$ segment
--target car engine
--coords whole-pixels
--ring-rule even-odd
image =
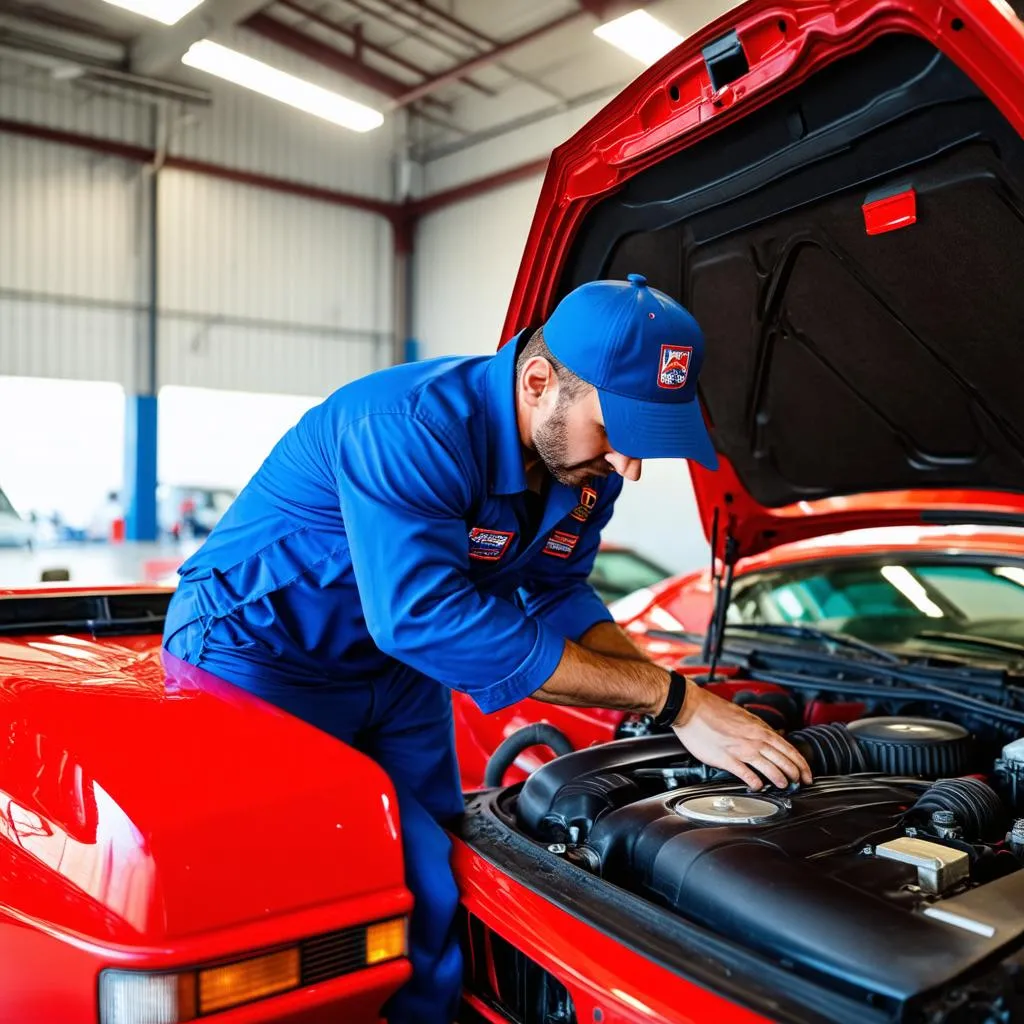
[[[625,739],[568,754],[541,767],[524,783],[514,806],[518,830],[583,870],[775,960],[793,971],[875,1005],[918,999],[983,966],[1015,954],[1024,941],[1024,738],[1008,741],[995,753],[962,725],[935,717],[879,716],[810,726],[787,734],[809,761],[816,779],[809,786],[751,791],[734,777],[691,759],[673,734]]]

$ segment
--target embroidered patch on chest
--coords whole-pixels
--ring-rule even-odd
[[[543,552],[554,557],[569,558],[579,540],[579,535],[563,531],[556,530],[551,534],[546,543]]]
[[[473,527],[470,532],[468,538],[470,559],[486,561],[499,561],[507,550],[510,543],[515,533],[479,527]]]
[[[596,505],[598,496],[596,490],[586,486],[582,488],[580,502],[570,514],[573,519],[582,522],[586,521]]]

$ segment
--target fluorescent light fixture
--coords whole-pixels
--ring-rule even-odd
[[[1004,567],[998,567],[993,570],[994,574],[1009,580],[1024,588],[1024,568],[1012,566],[1006,566]]]
[[[928,595],[924,587],[905,566],[888,565],[881,568],[881,575],[913,604],[917,609],[930,618],[944,618],[944,612]]]
[[[204,0],[104,0],[109,4],[160,22],[166,25],[173,25],[185,15],[200,5]]]
[[[638,9],[599,26],[593,30],[595,35],[618,48],[646,65],[653,64],[683,41],[683,37],[644,10]]]
[[[383,115],[378,111],[209,40],[203,40],[192,45],[182,59],[182,63],[217,76],[241,86],[354,131],[365,132],[379,127],[383,122]]]

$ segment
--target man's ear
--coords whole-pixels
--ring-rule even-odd
[[[524,402],[530,406],[537,406],[545,393],[553,388],[557,390],[557,378],[551,363],[546,359],[540,356],[534,356],[527,361],[522,370],[519,381],[519,391]]]

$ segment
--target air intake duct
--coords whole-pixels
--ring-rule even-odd
[[[815,775],[845,775],[864,772],[868,770],[861,750],[856,739],[844,723],[833,723],[813,726],[790,733],[787,738],[804,756]]]
[[[847,726],[863,754],[867,770],[892,775],[922,776],[929,779],[964,775],[970,771],[972,744],[969,732],[957,724],[935,719],[904,717],[874,717],[854,721]]]
[[[967,840],[995,841],[1003,837],[1007,829],[1007,814],[998,795],[986,783],[971,777],[951,779],[943,779],[927,789],[907,813],[908,819],[927,822],[935,811],[952,811]]]

